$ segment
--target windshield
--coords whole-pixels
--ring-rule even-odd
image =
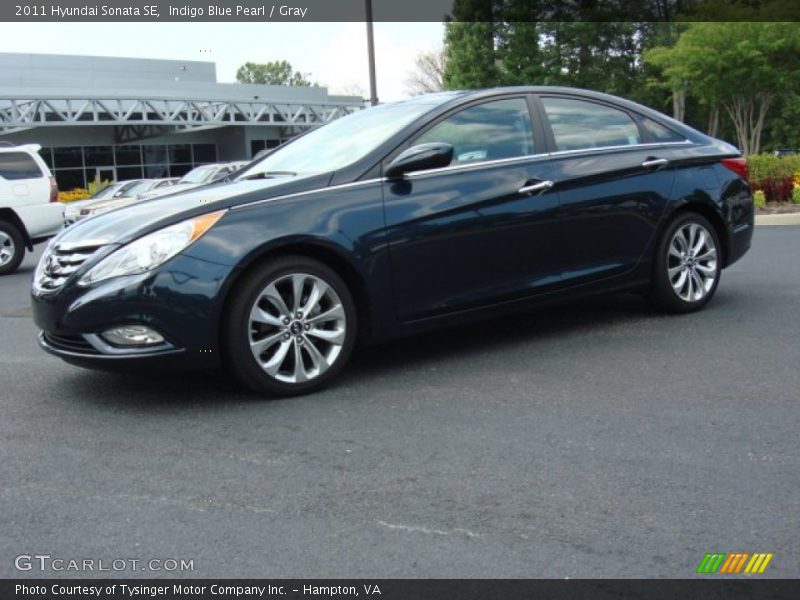
[[[432,104],[416,102],[399,102],[366,109],[335,120],[308,133],[286,145],[279,148],[241,174],[238,179],[248,178],[274,174],[309,174],[335,171],[362,158],[404,127],[433,108]]]
[[[177,183],[203,183],[212,177],[218,167],[208,166],[196,168],[189,172],[180,179]]]
[[[107,186],[96,192],[90,199],[100,199],[109,197],[121,188],[123,184],[119,183],[115,183]]]
[[[141,193],[146,192],[151,186],[153,182],[147,181],[143,181],[133,186],[126,190],[125,195],[128,196],[134,196]]]

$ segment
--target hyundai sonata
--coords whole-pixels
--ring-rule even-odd
[[[754,213],[745,160],[735,148],[639,104],[599,93],[555,87],[523,87],[428,95],[359,111],[300,136],[222,182],[99,215],[62,232],[45,250],[34,276],[32,298],[41,347],[75,365],[112,369],[226,366],[243,384],[257,391],[280,395],[306,393],[328,383],[346,364],[356,343],[377,341],[580,296],[626,290],[645,293],[659,309],[678,313],[698,310],[714,296],[722,270],[741,257],[751,245]]]

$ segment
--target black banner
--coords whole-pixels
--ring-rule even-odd
[[[111,600],[156,598],[160,600],[209,600],[232,599],[244,600],[318,598],[371,598],[385,600],[526,600],[538,599],[615,600],[628,598],[666,600],[679,600],[793,599],[800,598],[800,580],[747,579],[741,578],[674,580],[354,580],[164,580],[121,580],[99,579],[71,580],[0,580],[0,597],[4,600],[84,600],[88,599]]]
[[[638,21],[800,21],[800,3],[795,0],[422,0],[370,0],[372,7],[372,20],[379,22],[436,22],[446,20],[469,21]],[[274,2],[267,0],[213,0],[198,2],[194,0],[13,0],[0,3],[0,21],[15,22],[66,22],[70,21],[131,22],[183,22],[187,21],[232,22],[356,22],[366,20],[366,0],[285,0]]]

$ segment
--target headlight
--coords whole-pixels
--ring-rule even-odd
[[[221,218],[226,211],[222,210],[193,218],[151,233],[128,244],[110,254],[80,279],[79,284],[86,286],[109,278],[146,272],[162,264],[187,247],[202,235]]]

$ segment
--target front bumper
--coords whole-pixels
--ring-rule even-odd
[[[85,367],[109,370],[133,370],[156,368],[216,368],[220,363],[218,343],[218,325],[221,310],[220,287],[232,268],[182,255],[178,255],[157,269],[148,273],[112,279],[87,288],[76,285],[77,274],[53,293],[32,292],[33,319],[40,329],[39,344],[46,351],[70,363]],[[166,342],[152,346],[124,347],[110,345],[100,335],[106,330],[127,325],[145,325],[162,334]]]

